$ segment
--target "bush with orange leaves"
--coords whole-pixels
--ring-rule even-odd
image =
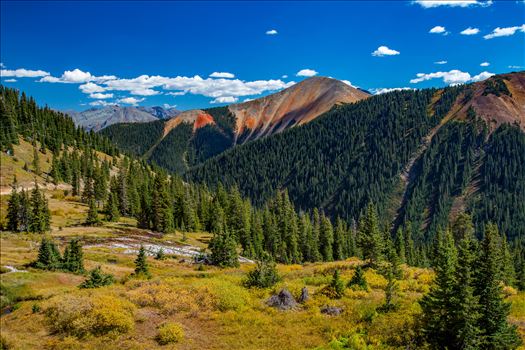
[[[53,332],[83,337],[91,334],[94,335],[117,334],[126,333],[134,328],[134,320],[135,306],[128,301],[111,295],[98,295],[90,296],[86,294],[78,295],[77,294],[54,297],[49,303],[45,310],[46,321],[48,325]]]

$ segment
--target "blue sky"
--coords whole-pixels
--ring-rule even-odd
[[[1,1],[1,40],[2,84],[20,89],[53,108],[82,110],[94,105],[117,103],[124,105],[176,105],[178,109],[204,108],[259,97],[281,89],[314,74],[334,77],[374,92],[380,92],[387,88],[420,88],[468,82],[486,78],[491,73],[525,70],[525,6],[524,1],[467,1],[316,2],[123,2],[62,2]]]

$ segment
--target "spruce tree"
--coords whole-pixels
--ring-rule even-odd
[[[101,271],[101,267],[97,266],[96,268],[90,271],[89,278],[87,279],[79,285],[79,288],[84,289],[97,288],[113,284],[115,282],[115,278],[110,274],[105,274]]]
[[[41,175],[40,159],[38,150],[36,146],[36,143],[33,143],[33,158],[32,162],[33,170],[36,175]]]
[[[90,226],[95,226],[100,225],[101,222],[99,217],[98,216],[98,211],[94,198],[90,199],[88,203],[89,207],[87,215],[85,222],[85,225]]]
[[[107,221],[111,222],[115,222],[119,220],[120,218],[120,213],[118,209],[118,202],[117,195],[114,193],[110,193],[106,202],[105,209],[104,207],[105,213],[105,217]]]
[[[397,282],[393,272],[392,267],[390,267],[386,275],[387,283],[385,290],[385,302],[378,309],[378,311],[386,313],[397,309],[398,305],[394,301],[398,288]]]
[[[151,278],[151,274],[150,274],[145,250],[144,246],[141,245],[137,257],[135,261],[135,275],[140,277],[144,277]]]
[[[47,200],[44,194],[40,190],[37,182],[35,178],[35,186],[32,191],[31,198],[31,216],[29,224],[29,232],[43,233],[49,230],[50,226],[50,214]]]
[[[372,203],[369,203],[365,216],[362,219],[360,223],[359,241],[360,249],[362,250],[363,258],[368,261],[370,266],[376,266],[383,258],[383,236],[380,231],[376,208]]]
[[[20,196],[18,192],[18,187],[16,177],[15,177],[12,185],[12,189],[11,194],[8,201],[7,208],[7,230],[14,232],[18,232],[20,227],[19,215],[20,211]]]
[[[345,288],[344,282],[342,280],[340,276],[340,273],[338,269],[336,269],[333,274],[332,279],[329,285],[329,290],[328,295],[329,293],[331,297],[338,299],[342,298],[344,296]]]
[[[66,270],[74,273],[81,274],[85,272],[83,261],[83,254],[82,247],[78,239],[74,239],[69,242],[69,244],[66,248],[62,261],[62,268]]]
[[[334,231],[334,241],[333,246],[334,260],[343,260],[347,257],[347,253],[345,247],[345,243],[346,229],[342,220],[338,217],[336,220],[336,227]]]
[[[452,311],[455,307],[454,303],[457,281],[456,277],[457,259],[457,253],[452,235],[450,231],[439,231],[436,247],[435,260],[434,264],[435,276],[434,282],[431,287],[430,292],[421,299],[420,304],[423,312],[421,321],[422,323],[422,333],[432,349],[443,349],[452,348],[455,340],[456,336],[452,327],[454,323],[454,316]]]
[[[395,247],[397,255],[398,255],[399,261],[402,264],[406,263],[406,246],[405,239],[403,231],[401,227],[400,226],[396,232]]]
[[[323,214],[321,217],[320,231],[319,236],[320,251],[322,255],[323,261],[333,261],[334,257],[333,252],[333,241],[334,243],[333,227],[329,219]]]
[[[347,287],[356,288],[367,291],[368,289],[368,285],[366,279],[364,275],[364,272],[361,266],[362,265],[358,265],[350,281],[348,282]]]
[[[211,251],[211,259],[213,264],[222,267],[238,267],[239,265],[236,242],[233,236],[229,233],[227,227],[224,232],[220,233],[215,233],[209,244],[209,248]]]
[[[481,349],[515,349],[522,343],[517,332],[516,326],[509,324],[507,318],[510,312],[510,304],[504,301],[502,293],[502,277],[500,261],[501,251],[498,243],[499,239],[499,233],[497,227],[493,224],[488,224],[485,229],[483,241],[481,243],[480,255],[477,263],[478,267],[476,283],[476,293],[479,297],[480,312],[480,316],[478,324],[481,332]]]
[[[61,268],[61,257],[57,247],[56,247],[55,243],[46,237],[43,237],[40,245],[38,254],[37,259],[33,264],[36,268],[50,270],[55,270]]]

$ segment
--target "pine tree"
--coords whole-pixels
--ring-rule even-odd
[[[423,311],[422,318],[422,330],[423,334],[432,349],[441,349],[452,348],[455,340],[456,336],[452,327],[454,323],[454,316],[452,310],[454,309],[455,287],[457,284],[456,276],[457,258],[457,253],[451,231],[439,231],[436,247],[434,269],[436,275],[432,286],[430,292],[423,297],[420,302]]]
[[[106,204],[104,210],[106,214],[106,220],[111,222],[115,222],[119,220],[120,218],[120,213],[118,209],[118,204],[117,195],[114,193],[110,193],[106,202]]]
[[[248,287],[268,288],[273,286],[281,280],[281,279],[276,268],[276,264],[275,263],[268,254],[264,254],[260,261],[258,261],[256,267],[248,273],[244,285]]]
[[[154,182],[154,187],[152,195],[151,213],[152,215],[152,229],[156,231],[166,233],[174,231],[174,224],[172,207],[167,190],[165,176],[161,173],[156,176]]]
[[[397,255],[398,255],[399,261],[402,264],[406,263],[406,246],[405,239],[403,231],[401,227],[400,226],[396,232],[395,247]]]
[[[41,174],[40,161],[39,153],[35,142],[33,145],[33,158],[32,162],[33,170],[36,175],[40,175]]]
[[[453,313],[452,329],[455,335],[454,344],[454,348],[459,349],[472,350],[479,349],[480,331],[478,325],[479,315],[478,308],[479,310],[478,298],[474,294],[475,290],[474,281],[474,274],[477,257],[477,243],[473,235],[473,230],[469,230],[454,234],[455,237],[461,238],[458,247],[457,281],[454,287],[454,292],[453,307],[449,312]]]
[[[49,270],[55,270],[61,268],[61,257],[57,247],[56,247],[55,243],[46,237],[43,237],[40,245],[37,260],[32,264],[37,268]]]
[[[30,226],[32,219],[32,212],[31,203],[28,191],[22,190],[19,195],[20,203],[18,215],[19,231],[22,232],[30,230]]]
[[[20,211],[20,196],[18,192],[18,186],[17,181],[15,176],[12,186],[12,191],[8,201],[7,208],[7,230],[14,232],[18,232],[20,227],[19,215]]]
[[[398,305],[394,301],[398,288],[397,282],[393,272],[392,267],[390,267],[386,275],[387,283],[385,290],[385,302],[378,309],[378,311],[386,313],[397,309]]]
[[[502,280],[505,285],[510,286],[514,286],[516,282],[516,272],[514,266],[513,257],[510,250],[505,233],[502,233],[500,239],[501,264]]]
[[[481,253],[477,262],[478,266],[476,285],[476,293],[479,297],[480,313],[480,318],[478,324],[481,331],[481,349],[515,349],[522,343],[517,332],[516,326],[510,325],[507,320],[510,310],[510,304],[505,302],[503,298],[501,284],[502,280],[500,254],[501,251],[498,246],[499,234],[497,227],[492,224],[488,224],[485,229],[484,236],[481,246]]]
[[[157,260],[162,260],[166,259],[166,256],[165,256],[163,248],[161,247],[157,252],[155,258]]]
[[[358,265],[350,281],[348,282],[347,287],[358,288],[367,291],[368,289],[368,285],[362,268],[361,265]]]
[[[78,288],[84,289],[97,288],[113,284],[115,282],[115,278],[110,274],[106,274],[102,273],[100,265],[94,269],[90,271],[89,278],[82,283]]]
[[[89,208],[85,222],[85,225],[90,226],[95,226],[100,225],[101,222],[99,217],[98,216],[98,210],[94,199],[90,199],[88,203],[89,207]]]
[[[333,231],[333,227],[330,221],[326,216],[322,215],[321,218],[320,232],[319,236],[320,250],[324,261],[333,261],[334,257],[333,252],[333,244],[334,240]]]
[[[81,274],[85,272],[83,261],[83,254],[82,247],[78,239],[74,239],[70,241],[68,246],[67,246],[62,259],[62,268],[66,270],[74,273]]]
[[[405,225],[404,232],[405,244],[406,250],[405,255],[406,263],[411,266],[415,266],[417,264],[417,260],[415,246],[413,238],[412,229],[412,224],[409,220]]]
[[[211,259],[213,264],[222,267],[238,267],[239,265],[236,243],[235,238],[229,233],[227,228],[223,233],[215,233],[209,244],[209,248],[211,251]]]
[[[345,247],[345,243],[346,229],[342,220],[338,217],[336,220],[336,227],[334,233],[334,241],[333,248],[334,256],[334,260],[343,260],[347,257],[347,253]]]
[[[29,232],[43,233],[49,230],[50,226],[50,214],[47,200],[44,195],[39,189],[38,183],[35,178],[35,186],[32,191],[31,198],[31,205],[32,211],[30,220],[29,225]]]
[[[372,203],[369,203],[365,217],[360,221],[359,243],[364,259],[367,260],[370,266],[376,266],[383,258],[383,236],[380,231],[376,208]]]
[[[135,261],[135,275],[140,277],[144,277],[151,278],[151,274],[150,274],[146,256],[145,249],[143,246],[141,246],[138,253],[137,257]]]
[[[331,297],[338,299],[342,298],[344,295],[345,290],[345,286],[344,283],[340,277],[340,273],[338,269],[336,269],[333,274],[333,276],[329,286]]]

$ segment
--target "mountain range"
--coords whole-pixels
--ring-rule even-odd
[[[161,119],[168,119],[177,115],[179,111],[173,108],[166,109],[160,106],[150,107],[127,107],[115,105],[98,108],[91,108],[82,112],[72,111],[66,111],[65,113],[72,117],[76,124],[83,127],[88,130],[98,131],[110,125],[121,123],[142,123],[149,122]]]
[[[215,187],[219,182],[227,187],[235,186],[255,204],[262,205],[278,191],[286,189],[291,199],[299,209],[308,210],[316,206],[332,217],[340,216],[348,222],[355,222],[370,201],[377,205],[384,225],[392,229],[412,225],[416,240],[427,241],[461,211],[472,213],[476,226],[492,220],[513,239],[525,235],[525,100],[525,71],[494,76],[481,82],[438,89],[407,90],[372,96],[334,79],[319,77],[308,79],[278,93],[248,102],[222,107],[183,112],[170,119],[138,124],[115,124],[101,131],[121,148],[167,169],[184,175],[187,180]]]

